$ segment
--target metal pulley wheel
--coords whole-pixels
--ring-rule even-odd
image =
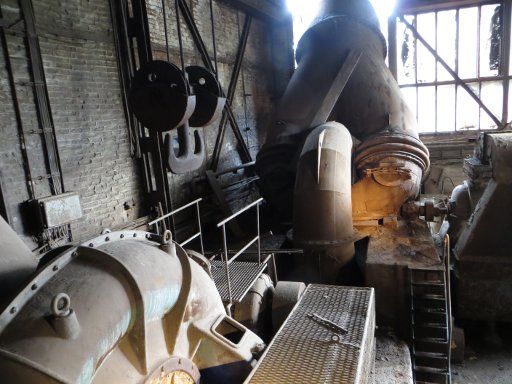
[[[196,97],[196,107],[192,115],[189,120],[190,127],[203,127],[213,123],[219,118],[227,100],[223,96],[221,87],[213,73],[204,67],[196,66],[191,66],[186,68],[189,82]]]
[[[191,95],[190,88],[183,72],[176,66],[168,62],[162,61],[152,61],[141,67],[137,72],[134,77],[132,86],[129,92],[129,101],[130,107],[137,118],[143,125],[149,129],[163,132],[174,129],[184,124],[190,117],[193,113],[195,108],[195,96]]]

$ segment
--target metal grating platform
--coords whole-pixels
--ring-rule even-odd
[[[235,303],[239,303],[264,271],[267,267],[267,263],[258,264],[257,262],[245,262],[233,261],[229,267],[230,279],[233,302]],[[212,276],[223,302],[229,302],[229,298],[228,287],[226,277],[225,262],[221,260],[212,260]]]
[[[355,288],[315,285],[310,285],[293,311],[283,325],[258,364],[247,380],[247,384],[266,384],[277,383],[312,384],[319,383],[326,384],[371,383],[371,369],[373,365],[375,341],[374,337],[375,317],[374,292],[372,288]]]

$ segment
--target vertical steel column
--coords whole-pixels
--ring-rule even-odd
[[[504,0],[502,4],[503,24],[502,47],[500,69],[500,76],[510,76],[510,58],[511,40],[512,18],[512,0]],[[503,82],[503,111],[502,120],[503,126],[509,123],[509,97],[510,81],[506,78]]]
[[[32,0],[19,0],[26,30],[26,40],[28,44],[28,56],[30,63],[30,68],[34,89],[38,118],[42,134],[48,178],[52,194],[57,195],[64,192],[64,186],[55,130],[48,92],[39,42],[36,26]]]
[[[18,135],[20,144],[20,148],[27,185],[28,194],[30,199],[35,199],[35,192],[27,150],[25,140],[25,136],[21,114],[20,106],[18,100],[16,88],[16,83],[14,78],[12,64],[10,58],[10,54],[7,39],[3,25],[0,29],[0,36],[6,70],[7,71],[10,90],[16,122],[18,130]],[[0,8],[0,18],[3,18],[1,7]]]
[[[129,11],[130,7],[127,0],[111,0],[111,6],[113,22],[117,24],[113,27],[117,31],[116,42],[118,46],[118,59],[125,102],[127,93],[133,77],[137,69],[143,65],[153,60],[151,46],[149,25],[147,15],[146,4],[144,0],[131,0],[131,16]],[[163,140],[161,133],[149,130],[142,126],[135,118],[127,106],[130,116],[129,123],[136,129],[137,145],[142,163],[142,168],[144,176],[144,185],[146,194],[155,213],[164,215],[172,210],[172,199],[170,191],[168,176],[162,154]],[[170,216],[163,221],[163,229],[174,228],[174,219]]]

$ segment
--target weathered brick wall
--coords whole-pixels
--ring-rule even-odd
[[[76,240],[87,238],[99,233],[102,228],[120,226],[145,214],[142,209],[142,189],[136,159],[131,158],[126,125],[122,104],[108,0],[87,1],[83,0],[33,0],[53,116],[55,124],[66,190],[79,192],[85,217],[73,226],[73,232]],[[264,138],[264,131],[276,99],[283,90],[291,69],[291,40],[288,27],[273,27],[261,20],[254,19],[233,106],[235,115],[254,157]],[[12,223],[18,233],[25,233],[19,205],[30,197],[27,191],[18,131],[3,53],[0,53],[0,162],[2,188]],[[214,13],[220,78],[223,88],[227,90],[245,14],[218,2],[214,1]],[[37,118],[28,69],[22,24],[16,24],[7,33],[8,45],[13,62],[18,98],[22,112],[23,128],[25,132],[38,128]],[[147,0],[155,57],[165,58],[161,0]],[[208,48],[213,57],[209,7],[208,0],[190,0],[191,9]],[[40,134],[26,134],[30,166],[33,176],[45,175]],[[189,185],[192,179],[204,173],[200,171],[182,176],[170,175],[171,188],[176,205],[191,199]],[[173,62],[179,64],[174,1],[167,2],[170,47]],[[236,141],[228,127],[221,160],[221,168],[240,162],[236,149]],[[201,65],[201,61],[195,49],[190,35],[182,21],[186,65]],[[19,18],[19,8],[16,0],[2,0],[1,6],[5,19],[14,22]],[[219,123],[204,128],[208,157],[212,154]],[[49,196],[48,180],[36,182],[36,196]]]

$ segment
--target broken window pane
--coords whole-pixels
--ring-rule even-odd
[[[424,86],[418,88],[418,123],[420,132],[435,132],[436,117],[435,112],[435,86]]]
[[[457,122],[456,129],[459,131],[470,130],[474,130],[479,128],[479,106],[476,101],[472,98],[466,90],[459,86],[457,92]],[[470,83],[469,86],[478,97],[479,94],[479,87],[478,83]]]
[[[436,80],[436,59],[428,49],[420,42],[418,42],[417,52],[418,83],[427,82],[432,82]],[[418,32],[423,38],[432,48],[436,49],[436,28],[435,13],[425,13],[417,16],[417,28]]]
[[[469,8],[460,9],[459,14],[459,48],[458,52],[459,56],[459,76],[464,79],[472,79],[477,77],[477,67],[478,35],[478,8],[475,7]]]
[[[455,85],[445,85],[438,87],[437,96],[437,131],[442,132],[453,131],[455,128]]]
[[[397,52],[398,56],[398,80],[400,84],[412,84],[416,83],[415,70],[415,47],[416,43],[411,31],[401,22],[397,22],[397,40],[398,47]],[[414,24],[414,16],[406,15],[405,18],[409,23]]]
[[[456,10],[450,10],[448,11],[443,11],[438,13],[438,39],[437,50],[440,57],[455,71],[456,47]],[[438,63],[438,70],[437,77],[438,81],[442,81],[453,80],[453,77],[449,73],[442,65]]]
[[[501,11],[501,6],[493,5],[484,5],[481,9],[480,43],[480,76],[497,76],[499,72],[501,57],[502,22]]]

